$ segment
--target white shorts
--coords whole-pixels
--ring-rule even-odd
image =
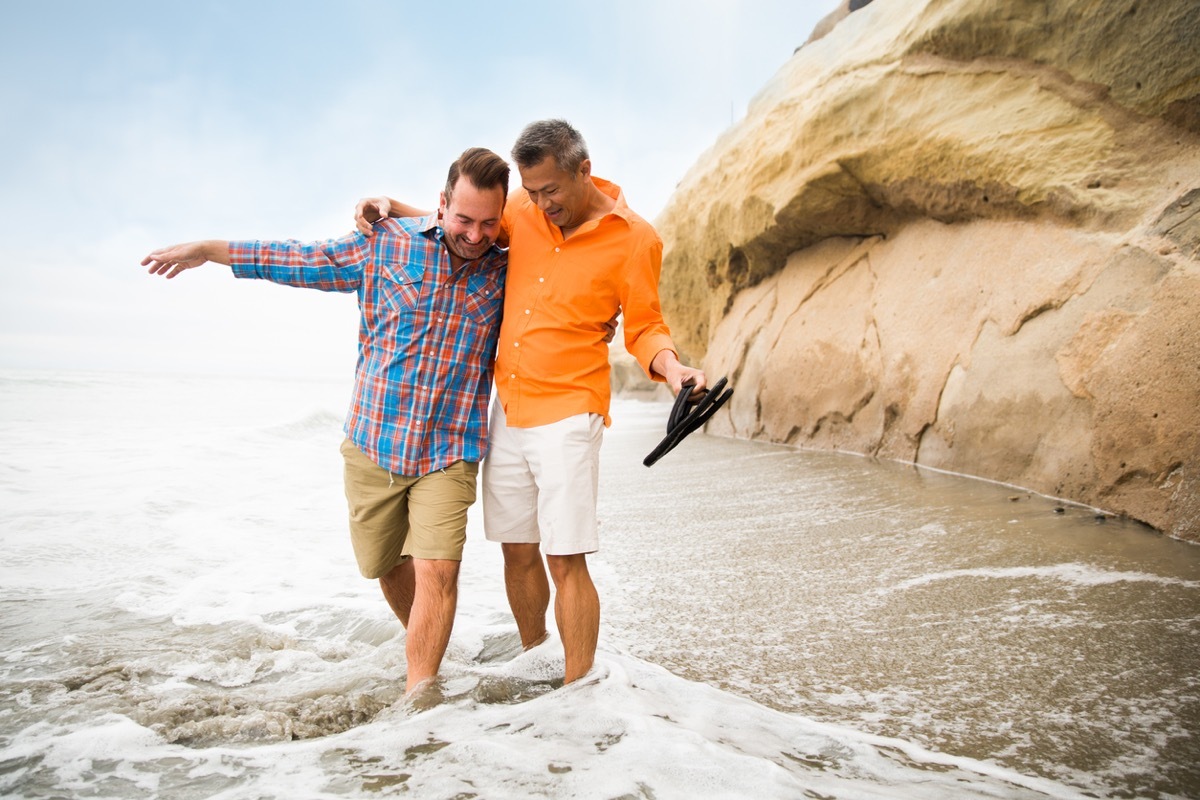
[[[539,543],[546,555],[570,555],[595,552],[598,548],[598,525],[596,517],[600,451],[604,428],[603,416],[595,414],[579,414],[551,424],[529,428],[509,428],[500,402],[494,401],[490,424],[490,448],[482,469],[482,495],[485,532],[487,540],[504,543]]]

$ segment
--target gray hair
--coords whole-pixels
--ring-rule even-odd
[[[589,158],[586,144],[580,132],[563,119],[551,119],[531,123],[524,128],[513,147],[512,156],[519,168],[528,168],[538,164],[548,157],[553,157],[559,170],[573,173],[578,170],[583,161]]]

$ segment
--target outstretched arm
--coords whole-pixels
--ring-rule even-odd
[[[386,217],[416,217],[425,216],[433,212],[414,207],[385,196],[362,198],[355,207],[355,220],[356,228],[367,237],[373,236],[373,223]]]
[[[209,261],[230,266],[229,244],[228,240],[205,240],[194,242],[178,244],[158,249],[152,252],[143,259],[141,265],[150,267],[149,274],[160,274],[169,279],[174,278],[185,270],[198,267]]]

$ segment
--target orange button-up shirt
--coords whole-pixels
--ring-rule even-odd
[[[613,210],[601,218],[585,223],[569,238],[538,209],[524,190],[516,191],[504,211],[504,226],[510,241],[508,275],[495,372],[495,386],[509,426],[530,427],[552,423],[579,413],[600,413],[608,426],[611,391],[606,324],[621,309],[626,347],[652,379],[662,380],[650,372],[650,363],[660,350],[676,350],[662,317],[658,291],[663,243],[651,225],[629,209],[619,186],[593,176],[596,187],[617,202]]]

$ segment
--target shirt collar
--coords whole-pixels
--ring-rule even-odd
[[[440,240],[441,234],[440,224],[439,226],[437,212],[420,218],[417,224],[419,232],[426,233],[434,231]]]
[[[591,176],[594,185],[605,195],[615,200],[615,207],[607,214],[616,216],[629,223],[634,213],[626,203],[625,196],[621,187],[613,182],[595,176]]]

